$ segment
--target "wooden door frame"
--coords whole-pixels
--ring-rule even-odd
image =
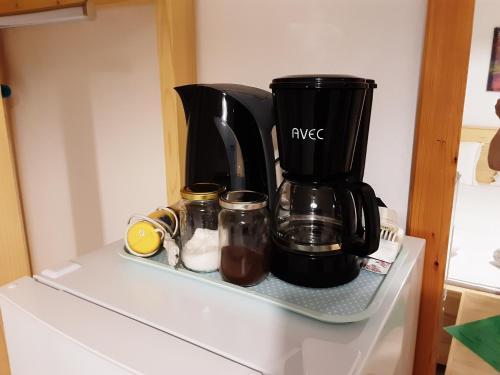
[[[426,239],[426,246],[414,367],[414,375],[428,375],[436,372],[437,349],[442,311],[444,283],[455,181],[469,58],[475,0],[428,0],[425,40],[421,71],[419,102],[417,114],[407,230],[408,234]]]
[[[165,149],[165,167],[167,179],[166,184],[169,203],[178,200],[180,186],[183,180],[186,130],[182,106],[173,89],[177,85],[195,82],[196,76],[194,0],[94,0],[97,6],[109,6],[150,2],[155,4],[158,54]],[[22,201],[17,179],[17,172],[10,129],[7,119],[7,110],[4,117],[3,102],[0,97],[0,167],[0,204],[1,209],[0,216],[0,285],[16,279],[22,276],[31,274],[28,249],[22,212]],[[9,374],[8,357],[3,332],[3,326],[0,314],[0,374]],[[5,58],[2,53],[0,32],[0,81],[9,76],[3,72]],[[60,3],[54,0],[55,5]]]

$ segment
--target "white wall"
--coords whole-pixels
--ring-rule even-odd
[[[157,62],[155,18],[153,5],[99,7],[96,22],[83,21],[12,29],[3,32],[13,98],[8,101],[12,107],[15,142],[27,228],[34,271],[54,266],[75,256],[122,237],[128,217],[133,212],[147,212],[166,201],[159,77]]]
[[[406,216],[412,155],[413,138],[426,10],[426,0],[379,0],[375,1],[357,0],[197,0],[198,76],[200,82],[228,82],[245,84],[267,89],[272,78],[289,74],[316,73],[347,73],[375,79],[379,86],[375,93],[365,177],[365,181],[371,184],[387,205],[397,210],[405,221]]]
[[[487,91],[487,84],[493,40],[493,31],[495,27],[500,27],[500,2],[497,0],[476,0],[472,39],[465,101],[464,105],[463,124],[468,126],[472,125],[486,127],[492,127],[496,128],[500,126],[500,122],[495,113],[494,107],[497,100],[500,96],[500,92]]]

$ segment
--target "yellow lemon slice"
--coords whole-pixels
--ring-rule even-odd
[[[140,221],[131,226],[127,234],[127,239],[130,249],[140,254],[144,255],[153,254],[160,248],[161,244],[161,238],[160,233],[157,232],[152,224],[142,221]]]

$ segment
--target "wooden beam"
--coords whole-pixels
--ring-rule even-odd
[[[7,112],[4,106],[4,100],[0,98],[0,286],[22,276],[31,274],[27,242],[25,232],[21,201],[18,183],[13,143],[9,126]],[[9,365],[3,331],[3,327],[0,315],[0,374],[9,374]],[[5,66],[1,41],[0,38],[0,83],[5,83]]]
[[[9,375],[10,373],[10,368],[9,361],[5,339],[3,330],[3,326],[2,317],[0,313],[0,375]]]
[[[30,13],[64,8],[78,6],[82,6],[90,0],[0,0],[0,16]],[[123,5],[152,3],[156,0],[92,0],[93,4],[97,6],[119,5]]]
[[[414,367],[414,375],[426,375],[435,373],[440,321],[442,317],[442,299],[453,197],[454,193],[458,151],[465,93],[474,9],[474,0],[429,0],[428,5],[424,52],[422,63],[418,113],[417,117],[407,233],[427,240],[425,257],[419,321]]]
[[[9,125],[7,113],[4,100],[0,100],[0,208],[0,285],[1,285],[31,273],[27,241],[25,231],[20,192],[18,182],[13,142]],[[0,51],[0,66],[4,66],[3,59]],[[0,71],[0,81],[3,81],[3,75]]]
[[[52,10],[70,7],[81,6],[85,4],[88,0],[0,0],[0,16],[20,14]]]
[[[93,3],[97,6],[108,6],[113,5],[111,6],[118,5],[132,5],[154,3],[155,0],[94,0]]]
[[[158,50],[160,73],[160,82],[163,118],[165,157],[165,164],[167,180],[167,197],[169,203],[175,203],[180,197],[180,189],[184,182],[186,143],[187,132],[182,104],[173,88],[177,86],[196,82],[196,70],[194,4],[194,0],[156,0]]]

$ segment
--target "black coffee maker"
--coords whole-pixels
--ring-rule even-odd
[[[313,287],[329,287],[349,282],[359,274],[362,258],[378,250],[380,234],[380,221],[376,197],[372,187],[361,181],[363,176],[373,90],[376,86],[375,81],[357,77],[337,75],[300,75],[274,79],[271,84],[281,166],[284,180],[278,191],[274,207],[272,231],[273,246],[271,264],[271,271],[275,276],[294,284]]]
[[[183,103],[188,128],[186,158],[186,170],[185,185],[201,182],[210,182],[220,184],[230,190],[252,190],[267,194],[270,200],[274,200],[276,189],[275,160],[271,132],[274,126],[272,109],[273,105],[271,93],[257,88],[234,84],[192,84],[175,88]]]

